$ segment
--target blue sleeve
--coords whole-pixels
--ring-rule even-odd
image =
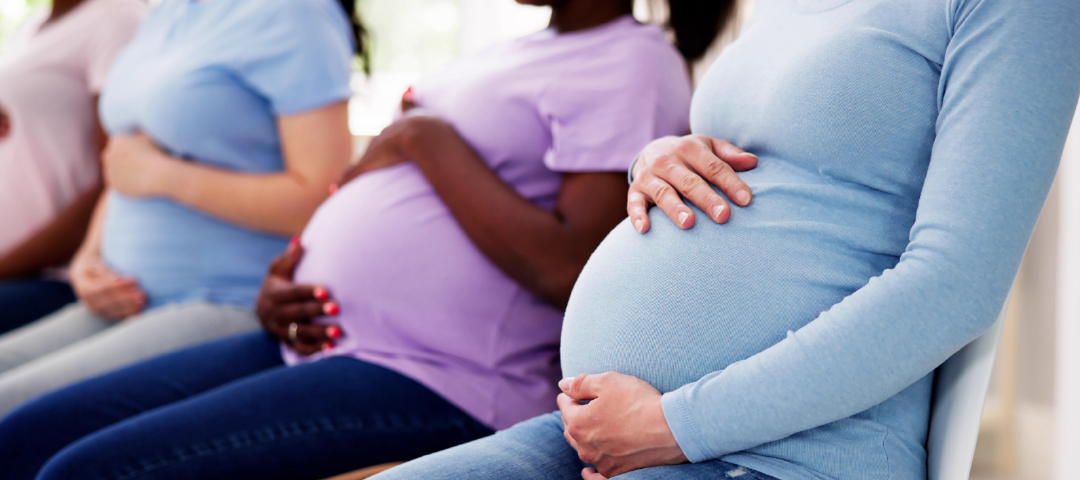
[[[664,414],[682,450],[692,462],[703,461],[740,451],[854,415],[890,398],[924,376],[990,327],[1001,309],[1054,176],[1077,103],[1080,76],[1080,1],[1064,0],[1037,2],[998,0],[955,0],[948,7],[952,34],[942,69],[936,138],[909,243],[898,264],[771,348],[663,396]]]
[[[259,39],[260,50],[240,65],[239,72],[244,81],[270,101],[272,110],[279,115],[289,115],[315,109],[351,97],[350,81],[354,46],[348,21],[340,6],[329,0],[279,0],[265,7],[269,10],[252,34]]]

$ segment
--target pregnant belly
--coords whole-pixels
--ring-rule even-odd
[[[346,335],[338,344],[338,352],[361,351],[386,356],[407,356],[429,362],[459,363],[470,369],[486,369],[501,361],[496,351],[514,351],[511,347],[535,341],[521,338],[534,337],[553,345],[557,341],[560,313],[538,302],[520,302],[523,292],[518,284],[498,270],[473,244],[419,170],[411,162],[366,174],[350,182],[319,208],[301,237],[306,252],[294,278],[300,283],[324,285],[342,308],[333,322],[341,325]],[[530,328],[547,332],[539,336]]]
[[[687,231],[680,230],[657,208],[650,211],[652,230],[641,236],[625,221],[614,229],[591,257],[574,288],[565,317],[561,344],[563,376],[614,371],[641,377],[665,393],[760,352],[806,324],[897,262],[913,220],[913,212],[902,212],[887,200],[826,185],[758,185],[752,185],[756,197],[752,206],[735,210],[728,224],[716,225],[698,210],[698,225]]]

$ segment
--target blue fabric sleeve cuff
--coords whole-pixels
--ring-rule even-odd
[[[689,384],[674,391],[663,394],[661,401],[662,409],[667,423],[684,454],[691,462],[695,463],[714,459],[707,452],[704,441],[699,428],[691,419],[685,393],[686,389],[694,384]]]

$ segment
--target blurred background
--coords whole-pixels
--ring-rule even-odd
[[[987,403],[972,478],[977,480],[1080,479],[1080,386],[1080,275],[1080,123],[1074,123],[1062,166],[1033,237],[1017,279]],[[531,33],[545,27],[550,13],[544,8],[520,6],[510,0],[359,0],[373,46],[371,76],[356,73],[353,82],[354,97],[350,103],[350,126],[359,148],[390,123],[402,94],[412,82],[458,58],[500,41]],[[17,24],[38,8],[48,8],[49,0],[0,0],[0,49]],[[735,38],[739,25],[753,9],[752,1],[745,1],[734,23],[701,63],[694,68],[697,78],[725,45]],[[644,0],[640,0],[635,12],[642,21],[652,16]]]

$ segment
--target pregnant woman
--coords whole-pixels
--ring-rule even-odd
[[[102,192],[99,155],[108,140],[98,123],[97,100],[117,52],[131,39],[148,8],[144,0],[55,0],[50,7],[34,14],[15,31],[0,54],[0,334],[43,317],[75,301],[75,293],[60,269],[69,263],[84,237],[95,205]]]
[[[625,171],[638,151],[656,137],[687,132],[690,94],[686,63],[657,26],[639,24],[630,16],[631,2],[624,0],[554,2],[550,29],[487,50],[417,84],[404,103],[416,105],[378,137],[338,191],[316,213],[300,239],[272,267],[256,307],[269,332],[241,335],[170,354],[64,389],[23,406],[0,423],[0,450],[13,458],[11,479],[46,479],[138,477],[142,479],[219,478],[242,479],[316,479],[375,464],[406,460],[476,439],[556,408],[559,334],[564,308],[580,270],[603,237],[625,217]],[[709,1],[675,30],[679,48],[689,60],[701,55],[718,31],[727,3]]]
[[[691,104],[693,137],[651,144],[635,167],[629,219],[611,233],[590,259],[571,294],[563,331],[560,412],[533,419],[487,438],[426,457],[376,476],[380,479],[597,479],[616,476],[628,479],[924,479],[933,369],[992,325],[1001,309],[1055,173],[1080,91],[1080,3],[1073,0],[1022,2],[995,0],[759,0],[747,26],[706,75]],[[706,153],[720,137],[760,155],[759,167],[741,176],[755,193],[752,206],[737,209],[724,226],[702,221],[684,231],[645,204],[654,200],[676,218],[709,210],[716,199],[693,172],[707,173],[722,165]],[[679,187],[701,210],[655,193]],[[630,226],[640,220],[644,236]]]
[[[266,2],[168,0],[154,10],[118,58],[101,98],[101,116],[111,139],[104,155],[105,177],[111,190],[98,208],[87,237],[71,268],[73,284],[81,302],[0,338],[0,415],[42,393],[166,352],[260,327],[252,309],[266,266],[303,227],[347,165],[352,146],[345,118],[355,34],[348,19],[354,5],[330,0],[275,0]]]

